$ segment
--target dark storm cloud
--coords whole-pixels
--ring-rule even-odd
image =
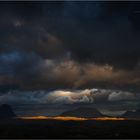
[[[138,11],[140,10],[140,2],[81,2],[63,1],[61,2],[0,2],[0,71],[0,83],[19,85],[24,88],[64,88],[91,87],[95,85],[99,85],[132,86],[139,86],[140,80],[140,68],[139,64],[140,56],[139,25],[140,21],[139,19],[140,15]]]
[[[139,32],[135,28],[135,23],[137,19],[138,21],[139,16],[133,13],[136,7],[137,6],[130,3],[116,3],[118,2],[113,3],[109,2],[110,3],[94,2],[84,2],[80,3],[76,2],[69,2],[64,5],[63,13],[57,14],[58,19],[50,18],[50,22],[54,22],[58,24],[50,24],[48,30],[49,30],[63,39],[71,53],[73,58],[81,62],[85,62],[90,61],[95,62],[101,64],[107,63],[116,66],[114,67],[128,68],[132,68],[136,65],[139,60]]]

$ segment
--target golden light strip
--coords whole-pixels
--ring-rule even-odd
[[[92,118],[85,118],[75,117],[65,116],[67,117],[60,116],[54,117],[40,116],[29,116],[25,117],[18,117],[19,119],[34,120],[50,120],[48,119],[57,120],[61,120],[66,121],[70,120],[77,121],[92,120],[104,120],[102,121],[109,120],[129,120],[127,118],[123,118],[111,117],[106,117]]]

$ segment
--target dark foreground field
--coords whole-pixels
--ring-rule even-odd
[[[125,120],[121,121],[68,121],[48,120],[12,120],[10,121],[0,121],[0,138],[140,138],[140,121]]]

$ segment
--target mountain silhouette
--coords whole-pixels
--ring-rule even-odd
[[[79,108],[69,111],[64,112],[59,116],[63,116],[78,117],[93,118],[99,117],[103,117],[105,116],[101,114],[97,109],[93,108]]]
[[[16,115],[13,111],[11,107],[12,106],[10,106],[6,104],[2,104],[0,107],[0,119],[11,119],[15,117],[16,117]]]
[[[127,111],[124,115],[123,113],[122,117],[127,118],[134,118],[138,119],[139,118],[140,120],[140,110],[135,110],[137,111]]]

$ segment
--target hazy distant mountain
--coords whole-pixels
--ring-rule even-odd
[[[135,110],[137,111],[127,111],[124,115],[123,113],[122,117],[129,118],[137,118],[138,119],[139,118],[140,120],[140,110]]]
[[[4,104],[0,106],[0,119],[11,119],[17,116],[15,115],[17,114],[15,114],[10,106],[6,104]]]
[[[77,109],[69,111],[67,111],[61,114],[60,116],[64,116],[79,117],[94,118],[99,117],[103,117],[105,116],[101,114],[97,109],[93,108],[77,108]]]

